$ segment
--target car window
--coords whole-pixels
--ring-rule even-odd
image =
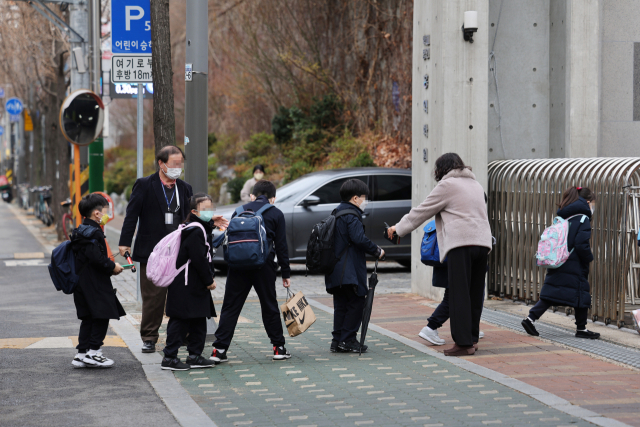
[[[353,178],[358,179],[362,181],[366,184],[368,184],[368,176],[358,176],[354,177],[347,177],[338,179],[330,182],[326,184],[311,194],[320,198],[320,204],[324,204],[339,203],[341,202],[339,191],[342,184],[348,180]]]
[[[411,176],[407,175],[377,175],[376,178],[374,201],[384,201],[407,200],[411,200]]]

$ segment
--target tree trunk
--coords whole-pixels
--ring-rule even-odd
[[[47,154],[46,158],[47,164],[47,173],[46,180],[52,187],[52,194],[51,207],[54,214],[58,239],[63,241],[64,237],[62,226],[62,215],[67,208],[62,208],[60,204],[69,197],[69,169],[70,159],[69,144],[62,135],[59,122],[59,111],[65,96],[65,72],[64,68],[65,62],[64,53],[58,53],[57,58],[57,66],[55,80],[49,86],[58,96],[47,96],[48,104],[46,119],[45,143]],[[56,41],[58,51],[62,50],[62,45]]]
[[[167,145],[175,145],[175,130],[174,97],[172,82],[172,66],[169,11],[169,0],[153,0],[150,7],[151,19],[152,62],[154,94],[153,107],[153,126],[156,151]]]

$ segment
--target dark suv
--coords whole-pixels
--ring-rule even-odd
[[[373,168],[353,168],[321,171],[305,175],[277,189],[275,205],[284,213],[287,229],[287,239],[290,261],[294,263],[304,263],[308,239],[314,225],[331,214],[340,202],[339,189],[346,180],[354,178],[362,180],[369,186],[370,192],[369,202],[363,214],[366,234],[373,242],[385,250],[387,260],[394,260],[405,266],[410,265],[411,249],[410,235],[403,238],[399,245],[394,245],[383,238],[384,224],[395,225],[411,208],[411,169]],[[229,219],[239,204],[218,207],[216,213]],[[226,266],[220,250],[214,261],[217,267],[224,270]],[[215,231],[214,238],[221,232]]]

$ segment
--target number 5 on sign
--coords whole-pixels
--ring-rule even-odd
[[[185,65],[185,81],[192,81],[192,75],[193,73],[192,68],[192,64],[190,63],[186,64]]]

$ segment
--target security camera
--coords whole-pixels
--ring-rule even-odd
[[[473,33],[478,31],[478,16],[477,11],[466,11],[464,14],[464,22],[462,27],[463,35],[464,40],[473,43]]]

